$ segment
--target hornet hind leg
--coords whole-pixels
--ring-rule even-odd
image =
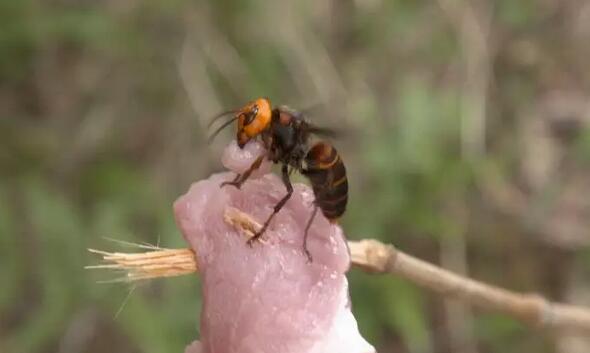
[[[315,217],[317,213],[317,211],[319,207],[314,203],[314,208],[305,228],[303,242],[303,251],[307,258],[309,264],[310,263],[314,260],[313,259],[307,247],[307,244],[308,232]]]

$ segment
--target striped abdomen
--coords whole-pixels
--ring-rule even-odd
[[[348,186],[345,167],[335,148],[329,144],[324,142],[319,142],[312,147],[305,157],[306,167],[303,173],[310,180],[316,199],[316,203],[326,218],[332,221],[336,220],[345,212],[348,196]]]

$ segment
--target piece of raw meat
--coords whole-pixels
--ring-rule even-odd
[[[191,186],[189,191],[175,202],[174,209],[177,223],[185,238],[197,254],[197,261],[203,289],[203,305],[201,317],[201,342],[192,343],[185,352],[194,353],[369,353],[375,350],[361,336],[351,311],[345,274],[349,267],[350,259],[345,239],[339,226],[330,223],[318,212],[309,234],[308,247],[314,261],[309,264],[302,250],[304,228],[313,208],[313,193],[307,185],[295,184],[292,197],[275,217],[259,243],[247,246],[245,235],[223,221],[226,208],[234,207],[250,215],[260,223],[264,222],[286,190],[280,178],[269,172],[270,164],[266,161],[239,190],[232,186],[218,187],[224,181],[232,180],[237,172],[243,172],[264,150],[260,144],[250,143],[242,150],[233,142],[226,149],[222,159],[225,166],[234,172],[216,174]]]

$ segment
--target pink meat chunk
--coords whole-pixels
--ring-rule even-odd
[[[187,241],[196,252],[199,271],[203,285],[203,305],[201,317],[201,342],[192,343],[185,352],[194,353],[367,353],[375,351],[360,335],[354,318],[351,313],[345,274],[349,267],[350,260],[346,242],[340,227],[329,222],[318,212],[309,233],[308,248],[314,260],[309,264],[302,250],[304,228],[313,209],[313,193],[308,186],[294,183],[294,194],[273,220],[263,236],[263,242],[247,246],[245,235],[223,221],[227,207],[234,207],[254,217],[260,224],[270,215],[274,206],[287,192],[280,178],[269,172],[270,164],[266,161],[239,190],[232,186],[218,187],[222,182],[232,180],[237,172],[244,172],[257,157],[266,152],[260,144],[251,142],[240,150],[234,142],[225,149],[222,161],[226,167],[234,172],[216,174],[191,186],[188,192],[175,202],[174,209],[177,223]]]

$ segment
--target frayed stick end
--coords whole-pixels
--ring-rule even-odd
[[[173,277],[197,272],[195,253],[190,249],[162,249],[150,251],[142,253],[114,253],[92,249],[88,249],[89,252],[101,255],[105,263],[100,265],[86,266],[85,269],[106,269],[126,272],[125,276],[116,280],[116,282],[126,282],[163,277]]]

